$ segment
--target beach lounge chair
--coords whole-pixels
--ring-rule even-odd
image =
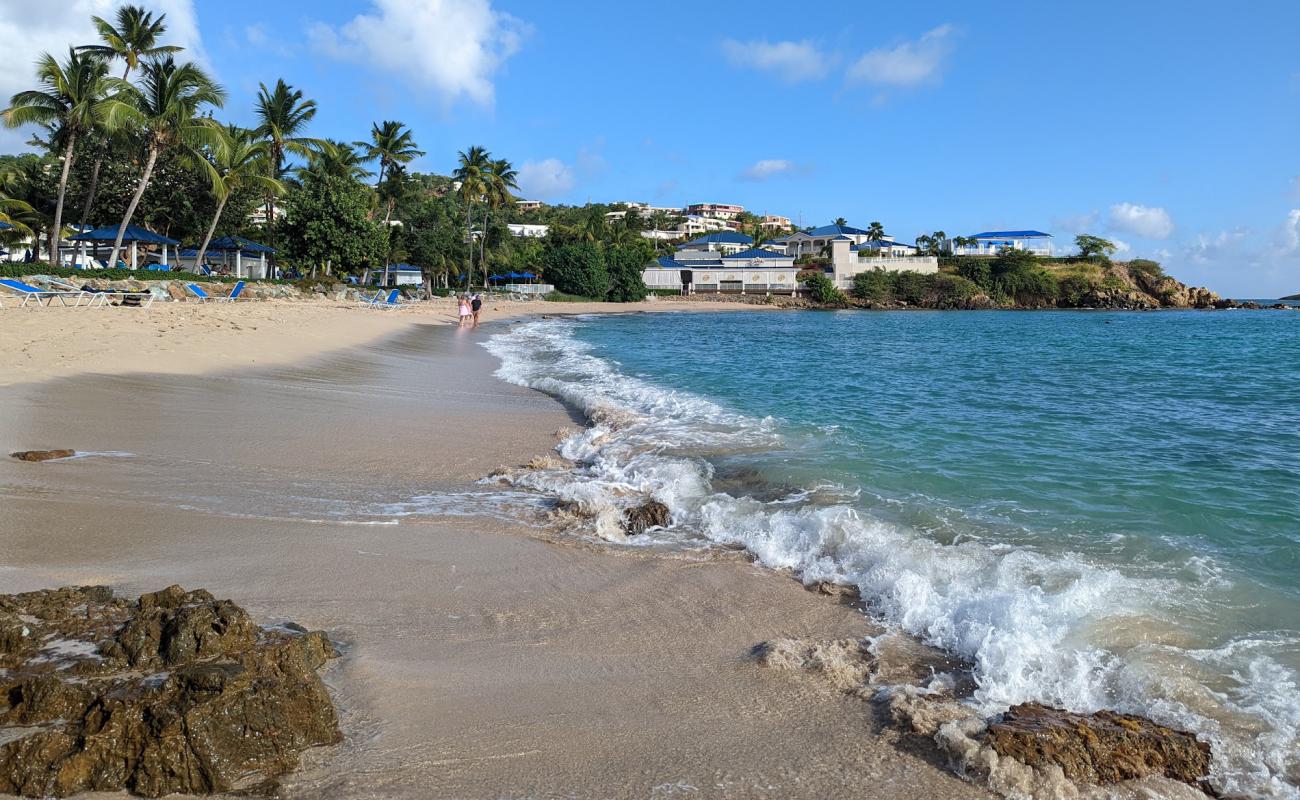
[[[118,297],[120,301],[117,305],[144,308],[150,307],[154,299],[154,294],[147,290],[140,291],[82,288],[54,279],[49,279],[49,284],[67,292],[84,292],[89,295],[103,298],[102,304],[107,305],[109,297]]]
[[[14,279],[0,279],[0,285],[14,292],[23,299],[18,307],[25,307],[32,301],[38,306],[53,306],[56,300],[61,306],[75,308],[106,304],[106,297],[79,290],[65,291],[44,290]]]
[[[195,283],[187,283],[186,288],[201,302],[232,302],[236,300],[241,299],[241,295],[245,285],[245,281],[238,281],[233,288],[230,295],[222,297],[215,297],[209,294],[203,289]]]
[[[377,293],[373,298],[364,298],[365,303],[368,307],[385,309],[397,308],[400,304],[400,289],[393,289],[387,293],[381,292]]]
[[[194,283],[188,283],[184,285],[201,303],[206,302],[212,299],[210,295],[208,295],[206,291]]]
[[[243,291],[245,287],[245,281],[240,280],[236,282],[229,296],[213,298],[216,302],[233,302],[240,299],[247,299],[241,297]]]

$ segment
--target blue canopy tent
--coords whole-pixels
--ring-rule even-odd
[[[130,245],[130,269],[136,269],[138,265],[138,246],[143,243],[147,246],[158,245],[162,247],[160,263],[164,268],[167,264],[167,247],[178,246],[180,242],[136,226],[132,225],[125,229],[122,239],[123,243]],[[97,256],[99,247],[104,244],[111,245],[117,238],[118,226],[105,226],[71,236],[67,240],[82,243],[81,254],[84,258],[86,254],[85,249],[86,244],[91,244]]]
[[[209,243],[208,252],[221,252],[224,265],[231,252],[235,258],[235,277],[256,277],[265,278],[270,276],[267,271],[266,256],[276,252],[274,248],[237,236],[226,236],[215,239]],[[258,259],[258,268],[260,275],[243,275],[243,260],[245,256]],[[196,265],[197,270],[202,265]]]

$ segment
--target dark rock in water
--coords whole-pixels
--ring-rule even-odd
[[[295,767],[301,750],[341,740],[334,708],[316,670],[336,654],[326,634],[260,629],[241,608],[201,590],[189,592],[174,586],[132,602],[116,597],[105,587],[67,588],[0,597],[0,793],[62,797],[86,791],[127,791],[146,796],[224,792],[262,785]]]
[[[807,586],[808,589],[820,594],[834,597],[844,602],[856,603],[861,601],[861,594],[858,586],[828,581],[818,581]]]
[[[624,530],[629,535],[639,535],[652,528],[659,527],[667,527],[670,523],[670,512],[667,506],[660,502],[652,500],[624,512]]]
[[[9,455],[14,458],[22,461],[31,462],[39,462],[57,459],[68,458],[76,455],[76,451],[71,449],[53,449],[55,450],[32,451],[24,451],[14,452]]]
[[[1079,782],[1106,784],[1153,775],[1160,775],[1190,784],[1212,793],[1204,781],[1210,769],[1210,746],[1190,733],[1163,727],[1145,718],[1106,711],[1083,715],[1031,703],[1012,707],[1001,720],[990,724],[986,736],[995,751],[1033,766],[1059,765],[1067,778]]]

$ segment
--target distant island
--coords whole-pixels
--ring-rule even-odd
[[[1279,299],[1284,300],[1293,301],[1300,300],[1300,294],[1292,294],[1294,295],[1285,296]]]

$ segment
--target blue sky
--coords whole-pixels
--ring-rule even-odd
[[[878,219],[902,241],[939,228],[953,235],[1006,227],[1046,229],[1064,246],[1079,231],[1103,234],[1124,243],[1124,256],[1158,257],[1180,278],[1240,297],[1300,292],[1300,120],[1300,4],[1275,0],[1231,4],[1203,2],[807,3],[600,4],[561,0],[324,0],[309,5],[246,0],[154,0],[175,21],[177,38],[198,53],[232,92],[227,117],[248,123],[258,82],[284,77],[321,103],[314,135],[361,139],[373,120],[398,119],[410,125],[427,155],[415,168],[447,173],[458,150],[477,143],[515,162],[524,174],[524,194],[554,202],[638,200],[665,205],[724,201],[818,225],[840,215],[861,226]],[[78,17],[105,12],[116,0],[72,0],[56,14],[17,0],[0,0],[0,39],[46,50],[81,26]]]

